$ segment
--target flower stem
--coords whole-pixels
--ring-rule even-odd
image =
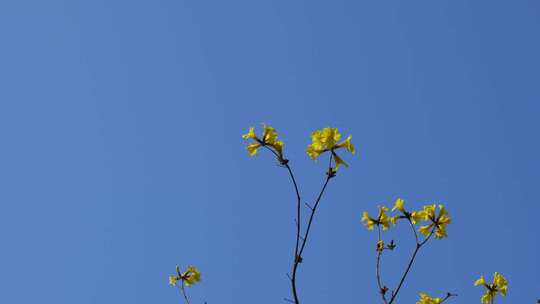
[[[296,281],[297,277],[297,273],[299,265],[302,261],[302,255],[306,246],[313,220],[318,206],[329,182],[332,177],[333,177],[331,164],[332,160],[332,156],[330,156],[329,163],[328,172],[327,177],[323,186],[317,198],[313,207],[310,207],[311,212],[304,235],[301,238],[300,233],[300,196],[299,196],[296,183],[288,164],[284,166],[289,169],[289,172],[294,185],[297,192],[297,219],[296,217],[297,225],[297,232],[294,261],[292,271],[292,275],[290,279],[294,302],[296,304],[300,303],[298,296]]]
[[[182,281],[181,284],[181,290],[186,304],[190,304],[187,294],[185,290],[185,287]]]

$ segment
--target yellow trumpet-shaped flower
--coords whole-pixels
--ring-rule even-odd
[[[200,282],[201,278],[201,274],[193,265],[189,265],[187,271],[183,273],[181,277],[183,281],[186,286],[190,286],[198,282]]]
[[[396,209],[404,213],[406,212],[404,208],[404,200],[400,198],[398,198],[395,203],[394,208],[393,206],[392,211],[395,211]]]
[[[341,135],[337,128],[323,128],[322,130],[318,130],[314,131],[311,135],[312,143],[307,146],[306,152],[314,161],[322,154],[326,152],[330,152],[335,162],[335,166],[337,170],[341,165],[348,166],[347,164],[335,151],[342,148],[348,150],[351,154],[355,154],[355,146],[351,143],[352,135],[350,135],[343,141],[339,143],[337,142],[341,139]]]
[[[258,143],[252,143],[247,146],[247,150],[250,156],[254,156],[257,152],[258,150],[262,145]]]
[[[482,285],[486,285],[486,282],[484,276],[482,275],[481,277],[474,282],[474,286]]]
[[[274,149],[275,148],[279,155],[282,155],[283,153],[283,148],[284,144],[283,141],[275,141],[273,145]]]
[[[425,293],[420,293],[420,298],[418,302],[415,304],[438,304],[442,302],[443,301],[441,298],[437,298],[431,297]]]
[[[361,221],[365,221],[366,222],[365,224],[368,230],[373,230],[375,225],[377,224],[377,221],[369,216],[368,212],[365,212],[364,210],[363,215]]]
[[[257,137],[254,130],[254,127],[250,127],[247,134],[242,135],[243,139],[256,139]]]
[[[424,211],[418,211],[410,212],[405,209],[404,205],[405,203],[403,199],[399,198],[398,198],[395,203],[394,208],[393,206],[392,211],[398,210],[404,215],[400,216],[396,216],[392,218],[392,219],[394,226],[398,219],[406,218],[408,219],[413,223],[411,224],[415,224],[425,219],[426,215]]]
[[[443,205],[439,205],[439,215],[436,214],[436,210],[437,204],[424,206],[423,212],[416,215],[417,218],[415,222],[422,217],[424,218],[422,220],[430,221],[431,223],[427,225],[419,227],[419,232],[425,236],[428,236],[432,233],[434,233],[436,238],[441,239],[447,236],[446,229],[447,225],[451,223],[451,220],[446,210]]]
[[[397,225],[397,220],[400,219],[400,216],[392,216],[390,219],[390,220],[393,225]]]
[[[373,229],[375,225],[379,225],[385,230],[389,229],[390,225],[393,221],[392,220],[386,213],[389,209],[385,206],[381,206],[380,208],[379,206],[379,211],[378,215],[376,219],[369,216],[368,212],[363,212],[363,215],[361,220],[366,222],[365,224],[368,230],[373,230]]]
[[[173,275],[169,276],[169,284],[173,286],[175,286],[178,280],[178,277]]]
[[[391,219],[390,218],[386,213],[388,210],[388,208],[383,206],[384,207],[379,207],[379,218],[378,220],[380,224],[383,228],[383,230],[385,230],[389,229],[391,223]]]
[[[412,223],[415,224],[423,220],[425,220],[426,216],[426,213],[423,211],[415,211],[411,213],[410,218]]]
[[[481,285],[486,288],[486,292],[482,295],[481,299],[481,303],[488,304],[492,304],[496,294],[501,294],[502,296],[506,296],[508,288],[508,283],[506,279],[499,273],[495,271],[493,278],[493,282],[490,284],[486,282],[483,275],[478,279],[474,283],[475,286]]]
[[[192,265],[189,265],[186,271],[182,273],[179,266],[176,266],[176,275],[173,275],[169,276],[169,284],[173,286],[176,286],[177,282],[180,281],[186,286],[190,286],[198,282],[200,282],[201,278],[201,274],[197,269],[197,268]]]
[[[277,141],[278,135],[275,129],[272,127],[265,124],[263,124],[263,142],[265,142],[267,144],[272,145]]]
[[[278,140],[278,135],[275,129],[269,125],[263,124],[263,133],[261,137],[258,137],[255,132],[254,127],[250,127],[247,134],[242,135],[242,139],[254,141],[247,146],[247,150],[250,156],[256,155],[259,148],[265,146],[271,149],[277,155],[279,160],[282,162],[284,161],[283,156],[283,149],[284,145],[283,141]]]

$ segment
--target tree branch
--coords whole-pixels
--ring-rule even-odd
[[[315,213],[328,184],[331,178],[333,177],[331,164],[332,160],[332,155],[330,155],[329,162],[328,172],[327,177],[323,186],[315,202],[315,203],[311,209],[311,213],[308,222],[306,230],[302,238],[300,235],[300,225],[297,226],[297,244],[295,248],[295,254],[293,266],[292,273],[291,285],[295,304],[299,304],[299,301],[296,283],[297,274],[298,266],[303,261],[302,255],[308,240],[308,239]],[[298,219],[300,219],[300,196],[298,196],[297,213]],[[298,245],[300,240],[302,240],[300,245]],[[288,164],[286,166],[288,169]]]
[[[391,300],[390,298],[389,304],[392,304],[399,292],[413,264],[417,254],[421,247],[430,239],[434,232],[434,230],[432,230],[428,237],[422,242],[420,243],[416,242],[416,247],[405,271],[400,281],[396,290],[392,295]]]

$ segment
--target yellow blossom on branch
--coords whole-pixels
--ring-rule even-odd
[[[189,265],[187,271],[182,274],[181,278],[185,285],[188,286],[192,285],[198,282],[200,282],[201,278],[201,274],[193,265]]]
[[[391,218],[392,223],[395,225],[398,219],[401,219],[406,218],[411,220],[412,224],[415,224],[426,219],[426,215],[425,211],[418,211],[410,212],[405,209],[405,203],[403,199],[399,198],[398,198],[395,203],[394,208],[393,206],[392,211],[398,210],[404,215],[402,216],[395,216]]]
[[[474,283],[475,286],[481,285],[486,288],[486,292],[482,295],[481,299],[481,303],[488,304],[492,303],[497,293],[503,295],[501,296],[506,296],[508,287],[508,283],[506,279],[499,273],[495,272],[493,277],[493,281],[490,285],[486,282],[484,276],[482,276],[477,280]]]
[[[368,212],[365,212],[364,210],[363,215],[361,220],[366,222],[365,224],[368,230],[373,230],[375,224],[376,226],[377,222],[377,221],[369,216]]]
[[[169,284],[173,286],[175,286],[178,280],[178,277],[173,275],[169,276]]]
[[[247,150],[250,156],[254,156],[258,151],[258,149],[265,146],[274,152],[280,161],[280,162],[284,162],[283,153],[283,149],[284,145],[283,141],[278,140],[278,135],[275,129],[269,125],[263,124],[263,133],[261,137],[258,137],[255,132],[254,127],[250,127],[247,134],[242,135],[243,139],[248,140],[252,139],[252,142],[247,146]]]
[[[444,301],[440,298],[437,298],[431,297],[425,293],[420,293],[420,298],[418,302],[415,304],[438,304],[442,302]]]
[[[425,219],[426,218],[426,214],[425,211],[415,211],[410,214],[410,218],[412,223],[415,224]]]
[[[406,210],[404,208],[404,200],[400,198],[398,198],[395,203],[394,208],[393,206],[392,211],[395,211],[396,209],[402,212],[402,213],[406,213]]]
[[[341,139],[341,135],[337,128],[324,128],[321,130],[317,130],[311,133],[312,143],[307,146],[306,152],[314,161],[322,154],[329,151],[332,155],[335,163],[335,168],[338,169],[342,165],[348,166],[345,162],[335,151],[342,148],[350,152],[351,154],[355,154],[355,146],[351,143],[352,135],[350,135],[343,141],[339,143],[337,142]]]
[[[437,204],[424,206],[423,214],[419,214],[423,217],[423,220],[432,222],[430,224],[419,227],[419,232],[425,236],[428,236],[432,233],[434,233],[436,238],[441,239],[447,236],[446,229],[447,225],[451,223],[451,220],[446,210],[443,205],[438,205],[440,213],[436,214],[436,210]]]
[[[190,286],[198,282],[200,282],[201,278],[201,274],[197,269],[197,268],[192,265],[189,265],[187,270],[186,271],[182,273],[179,266],[176,266],[176,275],[173,275],[169,276],[169,284],[173,286],[176,286],[177,282],[180,281],[186,286]]]
[[[373,218],[367,213],[369,212],[363,212],[363,215],[361,220],[366,222],[365,224],[368,230],[373,230],[374,226],[378,225],[382,226],[383,230],[385,230],[389,229],[390,225],[393,220],[385,213],[389,210],[386,206],[382,206],[380,207],[379,208],[379,212],[377,218]]]

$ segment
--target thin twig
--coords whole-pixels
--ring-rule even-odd
[[[405,271],[401,278],[401,279],[396,290],[392,295],[391,300],[390,298],[389,304],[392,304],[393,302],[396,298],[414,262],[417,254],[421,247],[430,239],[434,232],[434,230],[432,230],[428,237],[422,242],[420,243],[416,242],[416,247]]]
[[[265,148],[275,155],[278,160],[287,170],[294,187],[295,192],[297,200],[296,209],[296,217],[295,221],[296,227],[296,234],[295,247],[294,252],[292,277],[287,274],[290,278],[293,295],[294,299],[294,303],[299,304],[296,287],[296,272],[297,266],[301,261],[301,255],[299,252],[301,228],[300,220],[301,218],[301,198],[299,189],[293,172],[288,162],[283,162],[282,156],[259,140],[258,142]],[[305,239],[303,239],[303,243],[305,243]]]
[[[385,304],[388,304],[385,294],[387,290],[388,289],[384,288],[382,282],[380,274],[380,261],[383,250],[379,250],[379,248],[377,248],[377,255],[376,270],[376,274],[377,282],[382,299]],[[381,239],[381,230],[380,225],[377,225],[378,229],[378,243]]]
[[[262,141],[258,140],[261,145],[275,155],[278,160],[287,170],[289,174],[295,190],[297,200],[296,225],[296,239],[293,268],[292,272],[291,285],[295,304],[299,304],[299,302],[296,284],[296,277],[298,266],[302,261],[302,254],[305,248],[308,238],[314,215],[330,179],[334,176],[333,174],[332,163],[333,155],[330,153],[327,176],[326,180],[319,194],[313,207],[310,206],[311,212],[305,233],[303,237],[301,235],[301,227],[300,223],[301,215],[301,198],[297,183],[292,170],[287,161],[283,159],[282,155],[279,154],[268,146]]]
[[[458,295],[456,294],[452,294],[448,292],[446,296],[445,296],[440,303],[441,304],[447,300],[451,297],[455,297]]]
[[[185,300],[186,304],[190,304],[187,294],[185,290],[185,287],[182,281],[181,283],[181,290]]]
[[[332,178],[332,168],[331,164],[332,160],[332,155],[330,155],[329,161],[328,174],[324,184],[311,210],[311,213],[308,221],[306,230],[302,238],[299,234],[299,225],[297,232],[297,244],[295,252],[295,256],[293,265],[292,274],[291,285],[295,304],[300,304],[297,291],[296,280],[296,276],[299,264],[302,262],[302,255],[308,240],[309,234],[314,217],[318,206],[328,184],[330,179]],[[298,211],[297,209],[298,219],[300,216],[300,200],[298,200]],[[302,241],[301,244],[298,248],[298,242],[301,238]],[[288,167],[288,163],[286,166]]]
[[[408,217],[407,215],[407,219],[410,224],[411,227],[415,237],[416,243],[417,244],[419,244],[419,240],[418,235],[415,228],[413,223],[412,222],[409,215]]]
[[[301,218],[301,198],[298,187],[297,183],[292,170],[288,163],[284,165],[288,171],[295,190],[297,199],[296,209],[296,237],[294,253],[294,260],[293,258],[294,263],[291,281],[292,288],[294,300],[296,304],[300,303],[299,302],[297,294],[296,285],[296,270],[297,266],[296,265],[300,262],[301,258],[299,252],[299,247],[301,236],[300,237],[301,230],[301,226],[300,222]]]

